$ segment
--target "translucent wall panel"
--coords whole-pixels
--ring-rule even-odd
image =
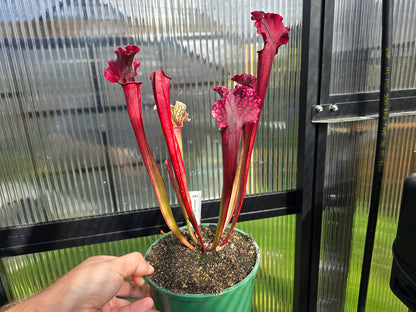
[[[239,223],[238,227],[246,232],[251,234],[258,244],[262,252],[260,269],[256,277],[252,311],[267,312],[292,311],[294,263],[295,231],[295,215]],[[5,286],[9,300],[23,298],[43,288],[86,258],[95,255],[102,254],[119,256],[132,251],[139,251],[144,253],[156,237],[147,237],[122,241],[35,254],[2,259],[0,264],[6,269],[0,270],[2,283],[8,282]]]
[[[243,72],[256,74],[256,51],[262,49],[262,41],[250,19],[250,11],[261,10],[280,13],[284,18],[285,25],[291,28],[289,44],[281,48],[276,58],[253,157],[248,193],[253,194],[291,189],[295,188],[297,137],[297,130],[302,0],[286,1],[183,1],[120,1],[4,0],[0,6],[0,89],[2,104],[0,108],[0,184],[0,227],[153,207],[157,204],[141,160],[128,117],[121,88],[106,81],[102,74],[109,60],[115,58],[114,50],[119,46],[136,43],[142,51],[137,56],[141,63],[136,80],[143,81],[143,112],[146,130],[156,159],[162,164],[167,155],[157,116],[153,109],[153,99],[149,76],[153,70],[165,69],[172,78],[171,99],[187,103],[191,121],[183,130],[184,156],[191,190],[204,190],[203,199],[217,199],[220,195],[222,174],[220,136],[210,115],[210,109],[218,97],[211,89],[217,85],[231,86],[230,77]]]
[[[130,252],[138,251],[144,254],[153,241],[158,237],[150,236],[141,238],[86,246],[25,255],[1,259],[3,268],[1,271],[1,279],[5,288],[9,301],[17,300],[25,298],[43,289],[82,261],[89,257],[97,255],[109,255],[120,256]]]
[[[331,70],[330,93],[335,94],[378,91],[379,89],[381,34],[381,17],[382,1],[336,0],[335,4]],[[416,5],[414,0],[393,0],[393,48],[391,54],[393,58],[392,71],[392,89],[403,89],[416,88]]]
[[[324,210],[323,215],[318,298],[318,311],[357,311],[358,295],[370,200],[377,127],[377,119],[329,125],[326,162]],[[416,116],[390,118],[384,178],[382,187],[379,217],[377,227],[367,302],[367,311],[407,311],[402,303],[390,292],[389,283],[392,260],[391,247],[396,234],[401,198],[402,187],[404,180],[411,172],[412,156],[416,148]]]

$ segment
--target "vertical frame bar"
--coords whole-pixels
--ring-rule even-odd
[[[334,16],[335,0],[331,1],[325,1],[325,7],[323,17],[322,15],[324,26],[323,25],[322,42],[322,59],[321,74],[320,97],[320,104],[325,104],[329,103],[330,89],[331,70],[332,62],[333,40],[334,20]]]
[[[7,304],[8,303],[8,299],[6,294],[5,287],[4,285],[6,284],[1,277],[4,276],[5,276],[5,271],[3,262],[0,258],[0,273],[1,271],[0,278],[0,307]]]
[[[7,297],[5,293],[5,290],[1,281],[0,282],[0,306],[2,306],[8,303]]]
[[[321,230],[323,183],[323,176],[322,171],[317,176],[317,169],[321,170],[325,160],[325,145],[327,125],[320,126],[312,124],[312,109],[319,104],[322,51],[322,40],[324,0],[303,0],[303,16],[300,96],[298,166],[297,180],[298,200],[298,212],[296,220],[295,276],[293,312],[316,311],[316,301],[318,284],[319,264],[319,254]]]
[[[324,204],[324,191],[325,169],[327,136],[328,124],[324,123],[317,126],[317,133],[315,151],[315,169],[314,192],[312,219],[312,228],[310,241],[311,245],[310,283],[309,296],[309,307],[308,311],[316,311],[317,306],[319,279],[320,248],[321,246],[322,220],[322,216]]]

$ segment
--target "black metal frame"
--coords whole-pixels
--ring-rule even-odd
[[[300,115],[299,120],[300,127],[299,132],[298,163],[297,188],[299,193],[298,204],[300,211],[297,215],[296,224],[295,269],[294,302],[294,311],[313,311],[316,304],[320,239],[320,224],[322,208],[316,205],[321,203],[320,198],[323,188],[317,189],[324,185],[316,182],[322,178],[318,172],[324,163],[325,150],[316,144],[326,140],[326,127],[311,123],[312,117],[310,108],[318,104],[320,90],[322,53],[322,26],[324,4],[322,0],[310,1],[305,0],[303,10],[303,28],[302,39],[300,101],[299,106]],[[324,162],[318,164],[318,159]]]
[[[319,104],[323,110],[321,111],[317,111],[316,106],[312,107],[312,121],[315,123],[327,123],[353,120],[365,117],[366,118],[377,118],[379,111],[379,92],[370,92],[372,93],[348,94],[327,96],[327,101],[321,100],[321,104]],[[390,100],[391,104],[390,112],[392,116],[406,114],[416,114],[416,90],[411,89],[409,90],[402,90],[392,91]],[[337,111],[331,110],[332,105],[336,105],[338,109]]]
[[[318,285],[325,161],[327,129],[329,122],[344,121],[364,116],[371,118],[377,117],[379,92],[330,96],[329,85],[322,83],[329,81],[331,64],[333,26],[334,16],[334,0],[303,0],[303,13],[299,131],[297,190],[249,197],[245,200],[240,220],[251,220],[292,214],[296,214],[296,243],[294,301],[294,311],[316,311]],[[132,212],[90,217],[17,227],[0,229],[0,258],[23,254],[111,241],[158,233],[162,229],[166,229],[158,208],[153,208]],[[392,91],[391,106],[391,114],[416,113],[416,90]],[[218,201],[203,202],[202,220],[208,222],[216,222]],[[6,302],[4,287],[8,281],[0,281],[0,305]],[[51,43],[42,39],[29,43],[35,46]],[[15,47],[21,44],[18,40],[12,40],[8,44]],[[336,111],[329,110],[330,104],[335,104],[340,108]],[[116,46],[125,43],[118,40],[111,39]],[[179,209],[174,207],[174,215],[180,215]],[[315,108],[319,105],[323,108],[320,112]],[[104,108],[98,106],[96,113]],[[57,44],[66,44],[64,39]],[[88,37],[83,44],[88,44]],[[130,227],[125,226],[129,224],[135,224]],[[133,218],[136,222],[130,222]]]
[[[5,285],[7,286],[7,281],[3,280],[5,279],[5,277],[0,279],[0,307],[8,303],[7,297],[4,284]],[[5,272],[4,267],[4,265],[2,261],[0,261],[0,272]]]

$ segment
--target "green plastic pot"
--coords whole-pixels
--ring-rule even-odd
[[[231,311],[236,312],[251,312],[252,298],[254,284],[254,280],[260,265],[260,251],[258,245],[254,242],[257,254],[257,259],[252,271],[241,281],[235,285],[226,289],[219,294],[182,294],[174,293],[157,285],[146,276],[145,279],[151,287],[153,292],[153,297],[156,309],[162,312],[227,312]],[[150,252],[152,248],[163,236],[152,244],[147,251],[146,255]],[[235,229],[235,231],[245,234],[242,230]]]

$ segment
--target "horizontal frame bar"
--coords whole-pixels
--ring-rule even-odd
[[[312,108],[312,122],[317,123],[328,123],[348,121],[357,120],[365,118],[371,119],[378,118],[379,98],[379,92],[373,92],[369,93],[348,94],[338,95],[333,95],[329,97],[328,103],[323,103]],[[391,106],[390,110],[391,116],[406,114],[416,114],[416,89],[409,89],[407,90],[399,90],[391,92]]]
[[[132,212],[88,217],[80,219],[73,219],[16,227],[0,228],[0,258],[59,249],[126,239],[157,234],[162,230],[168,231],[158,207]],[[238,221],[245,221],[292,214],[296,214],[296,191],[283,192],[267,194],[259,196],[249,196],[245,198],[240,216]],[[218,222],[219,200],[202,202],[202,222]],[[174,215],[177,220],[183,220],[182,213],[179,207],[172,207]],[[178,221],[178,225],[185,225],[184,221]]]

